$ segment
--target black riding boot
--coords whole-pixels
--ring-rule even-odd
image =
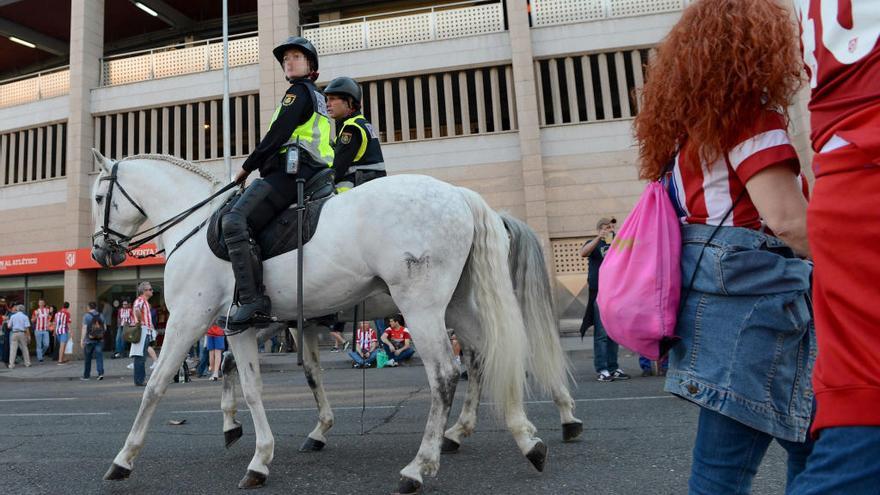
[[[261,261],[256,244],[252,237],[249,226],[262,226],[271,219],[275,212],[269,197],[273,192],[271,185],[259,179],[249,186],[230,211],[222,217],[222,230],[235,277],[239,306],[229,320],[227,325],[240,327],[263,324],[271,322],[271,301],[264,293]]]

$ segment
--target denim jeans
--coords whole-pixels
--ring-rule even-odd
[[[594,334],[593,338],[594,352],[594,367],[596,372],[606,371],[613,372],[619,368],[618,359],[618,355],[619,345],[608,336],[604,326],[601,321],[598,303],[594,308]]]
[[[45,331],[35,331],[35,343],[36,353],[38,361],[43,361],[44,353],[49,347],[49,332],[44,330]]]
[[[854,426],[850,427],[830,427],[821,430],[812,452],[807,461],[807,468],[797,478],[788,495],[822,495],[826,494],[873,495],[880,493],[878,482],[880,476],[880,426]]]
[[[750,494],[751,485],[760,464],[774,436],[756,430],[728,417],[705,408],[701,408],[697,436],[693,452],[691,475],[689,481],[689,495],[713,495],[722,494],[728,495]],[[775,440],[788,452],[786,493],[791,493],[792,482],[804,469],[813,444],[809,438],[804,444],[778,439]]]
[[[202,377],[206,375],[210,362],[209,349],[208,351],[207,345],[202,344],[202,339],[199,340],[200,345],[199,362],[196,373],[198,377]]]
[[[139,385],[144,384],[146,379],[145,360],[145,356],[133,356],[133,379],[135,385]]]
[[[385,343],[380,344],[387,354],[389,359],[394,359],[398,363],[410,359],[414,354],[415,350],[411,347],[402,352],[398,355],[395,355]]]
[[[115,339],[115,353],[120,354],[124,353],[125,347],[125,342],[123,338],[123,326],[118,326]]]
[[[87,340],[85,346],[84,352],[85,356],[83,378],[90,378],[91,370],[91,363],[92,357],[94,354],[96,363],[97,373],[100,377],[104,374],[103,357],[103,346],[102,341]]]
[[[351,350],[348,351],[349,356],[354,360],[354,362],[362,366],[368,363],[374,366],[378,352],[378,348],[377,350],[372,351],[368,358],[369,359],[364,360],[362,356]]]

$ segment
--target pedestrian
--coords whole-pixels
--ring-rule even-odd
[[[212,325],[207,332],[206,346],[209,353],[209,369],[212,381],[217,381],[219,377],[220,368],[223,352],[226,348],[225,341],[225,333],[218,325]]]
[[[43,362],[44,358],[44,353],[48,351],[50,343],[49,329],[50,325],[51,313],[50,308],[46,306],[46,301],[42,298],[38,300],[38,307],[32,312],[31,321],[33,325],[35,337],[35,349],[38,362]]]
[[[8,324],[11,334],[11,342],[9,356],[8,368],[13,369],[15,365],[17,351],[20,349],[24,360],[25,367],[30,367],[31,363],[28,351],[28,345],[30,341],[29,329],[30,327],[30,322],[24,313],[25,309],[24,305],[16,305],[14,313],[8,318]]]
[[[596,224],[597,236],[583,244],[578,254],[589,259],[588,271],[589,299],[580,331],[582,338],[589,326],[593,325],[594,368],[597,374],[597,381],[604,382],[610,382],[616,380],[627,380],[631,377],[621,369],[618,362],[619,346],[608,334],[602,323],[598,305],[596,301],[599,285],[599,270],[609,248],[615,236],[616,219],[603,217]]]
[[[69,360],[64,359],[67,343],[70,339],[70,326],[71,316],[69,312],[70,303],[66,301],[62,304],[62,309],[55,314],[55,331],[58,348],[58,359],[57,364],[61,365],[69,363]]]
[[[812,394],[809,378],[815,348],[810,303],[810,265],[801,258],[810,256],[806,240],[806,200],[798,156],[788,137],[785,112],[795,100],[802,70],[795,27],[786,8],[777,0],[702,0],[690,4],[660,46],[649,64],[634,129],[640,152],[640,178],[651,180],[663,179],[681,223],[682,301],[675,332],[681,341],[671,350],[665,390],[700,406],[689,484],[689,494],[747,494],[769,444],[775,439],[787,452],[787,487],[803,469],[812,445],[806,437],[812,413]]]
[[[859,495],[880,493],[880,330],[880,266],[876,250],[880,240],[880,209],[876,208],[880,181],[880,7],[874,0],[802,0],[794,2],[800,15],[804,55],[811,83],[810,115],[815,185],[807,216],[809,246],[815,262],[813,285],[818,352],[813,378],[817,404],[812,433],[817,440],[804,473],[796,479],[792,494],[838,494]]]
[[[133,359],[133,378],[135,386],[146,386],[146,381],[145,360],[144,356],[151,342],[150,336],[153,329],[152,317],[149,299],[153,295],[153,290],[149,281],[141,281],[137,287],[137,297],[134,303],[132,312],[135,325],[140,325],[141,329],[141,333],[140,340],[136,343],[132,343],[130,350],[130,355]]]
[[[0,349],[0,359],[8,365],[9,364],[9,356],[11,344],[11,328],[8,324],[8,320],[14,311],[7,301],[6,298],[0,297],[0,329],[2,329],[3,340],[2,349]]]
[[[348,350],[351,345],[350,341],[345,339],[342,334],[345,326],[344,322],[336,320],[333,323],[330,328],[330,334],[334,341],[334,346],[330,350],[330,352],[339,352]]]
[[[125,348],[125,342],[123,337],[124,327],[129,326],[134,324],[131,305],[127,299],[123,299],[117,313],[117,328],[115,338],[115,352],[113,355],[113,359],[119,358],[123,355]]]
[[[87,311],[83,318],[82,332],[80,342],[84,352],[84,371],[81,380],[90,380],[92,356],[94,355],[97,369],[97,380],[103,380],[104,376],[103,355],[103,341],[106,325],[104,318],[98,311],[96,302],[88,302]]]

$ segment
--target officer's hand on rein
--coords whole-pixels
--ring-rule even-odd
[[[242,169],[241,168],[235,177],[233,181],[237,184],[243,184],[250,173],[251,172],[243,168]]]

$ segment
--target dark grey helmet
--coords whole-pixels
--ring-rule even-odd
[[[352,97],[356,102],[360,102],[362,99],[362,91],[360,85],[352,78],[343,76],[334,79],[325,87],[323,91],[325,95],[346,95]]]
[[[290,49],[297,49],[305,53],[307,57],[313,64],[313,70],[318,71],[318,54],[313,44],[308,40],[302,37],[296,36],[291,36],[284,42],[273,49],[273,53],[275,57],[283,67],[283,57],[285,52]]]

